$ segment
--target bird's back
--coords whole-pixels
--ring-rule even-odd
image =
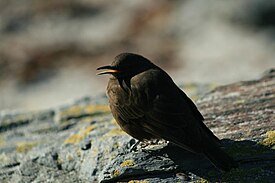
[[[206,130],[200,127],[204,126],[202,116],[188,97],[179,89],[168,75],[163,70],[156,68],[141,73],[131,78],[130,79],[130,88],[125,84],[129,81],[122,81],[121,83],[116,79],[110,79],[107,91],[112,112],[116,120],[125,131],[134,137],[143,135],[139,134],[147,134],[144,136],[151,138],[163,138],[184,147],[189,150],[195,152],[201,152],[201,145],[202,139],[201,130]]]
[[[122,129],[130,135],[139,140],[149,139],[165,139],[175,144],[184,149],[197,153],[202,153],[216,166],[222,170],[228,170],[235,166],[234,160],[224,152],[219,146],[219,140],[206,126],[203,122],[203,117],[191,99],[189,99],[183,91],[179,89],[167,73],[152,63],[147,59],[139,55],[127,53],[117,57],[112,66],[106,66],[100,68],[110,68],[111,70],[102,73],[110,73],[114,76],[108,82],[107,93],[112,113],[115,119]]]

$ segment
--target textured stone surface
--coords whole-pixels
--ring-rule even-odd
[[[165,141],[153,142],[149,144],[140,143],[135,149],[129,150],[136,141],[119,129],[111,115],[105,97],[91,98],[87,97],[70,104],[52,109],[30,113],[18,112],[0,112],[0,182],[138,182],[203,182],[210,181],[237,182],[241,181],[254,182],[272,182],[275,178],[274,159],[275,139],[275,74],[274,70],[270,70],[259,79],[237,83],[219,87],[203,95],[201,91],[212,86],[182,85],[187,89],[190,96],[197,99],[196,104],[205,117],[205,122],[214,132],[218,137],[223,138],[224,149],[238,161],[240,167],[227,173],[222,173],[216,170],[204,157],[187,152]]]

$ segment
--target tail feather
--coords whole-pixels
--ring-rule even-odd
[[[203,131],[207,134],[207,137],[209,137],[213,139],[218,146],[222,145],[221,144],[221,142],[219,138],[215,136],[211,130],[202,122],[201,121],[201,126],[200,126]]]
[[[207,140],[207,138],[204,140],[209,141],[203,144],[205,144],[204,149],[204,153],[209,160],[219,169],[222,171],[228,171],[233,168],[235,168],[237,167],[237,163],[235,162],[233,158],[232,158],[219,147],[216,143],[211,140]]]

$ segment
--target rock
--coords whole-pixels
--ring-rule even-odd
[[[191,88],[192,96],[198,99],[196,104],[205,117],[205,123],[222,141],[225,150],[238,161],[240,167],[225,173],[218,172],[209,161],[202,156],[185,151],[165,141],[156,141],[148,143],[141,143],[132,149],[135,141],[117,126],[110,113],[107,103],[106,97],[92,98],[87,97],[70,104],[43,111],[33,112],[0,112],[0,182],[185,182],[204,182],[209,181],[214,182],[218,181],[227,182],[272,182],[275,178],[275,154],[274,150],[275,144],[274,106],[275,102],[275,70],[271,69],[260,78],[255,80],[241,82],[219,87],[205,94],[194,92],[194,88],[198,88],[199,91],[206,86],[183,85],[183,88]]]

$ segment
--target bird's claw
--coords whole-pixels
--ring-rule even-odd
[[[129,152],[136,152],[137,151],[137,147],[141,142],[141,141],[133,139],[129,142],[130,144]]]

